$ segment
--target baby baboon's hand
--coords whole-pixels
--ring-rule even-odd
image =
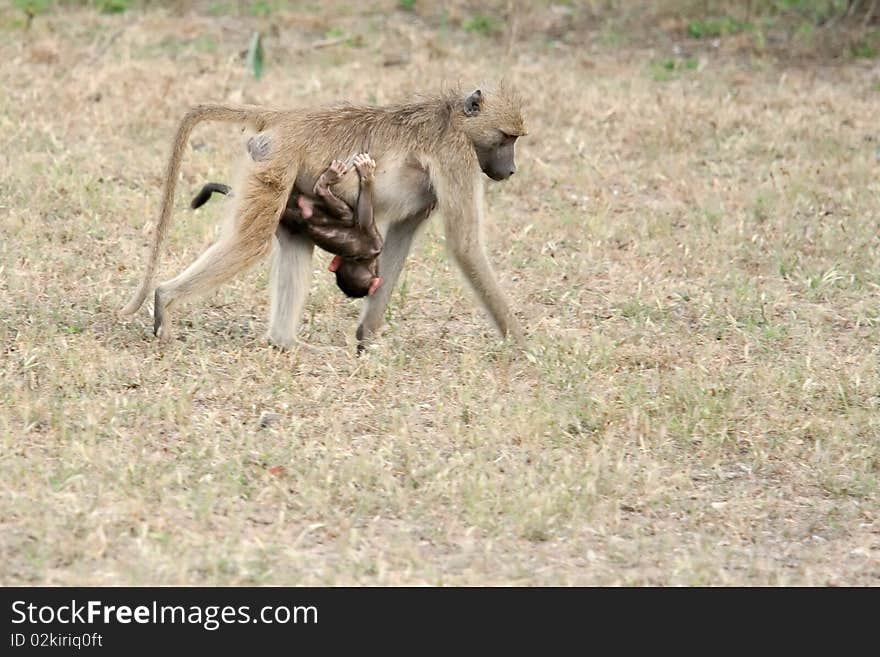
[[[376,163],[370,155],[366,153],[362,153],[355,156],[353,163],[358,172],[362,182],[373,182]]]
[[[335,184],[341,180],[344,175],[348,172],[348,167],[345,162],[338,160],[333,160],[328,168],[323,175],[324,181],[327,185],[331,185]]]

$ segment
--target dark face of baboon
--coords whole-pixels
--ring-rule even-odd
[[[499,131],[496,145],[488,147],[475,144],[475,149],[482,171],[493,180],[499,181],[507,179],[516,172],[515,155],[515,144],[517,136],[509,135]]]
[[[515,155],[515,144],[518,137],[526,134],[520,108],[520,101],[516,96],[502,88],[490,95],[484,95],[479,88],[466,97],[463,104],[463,123],[464,131],[472,141],[481,170],[492,179],[498,181],[505,180],[516,172]]]

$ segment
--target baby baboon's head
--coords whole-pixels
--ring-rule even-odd
[[[375,292],[382,283],[382,279],[378,277],[378,264],[376,259],[368,260],[356,260],[335,256],[330,265],[330,271],[335,272],[337,285],[349,298],[360,298],[371,295]]]

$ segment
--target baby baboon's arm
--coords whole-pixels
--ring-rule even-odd
[[[356,217],[351,207],[332,193],[330,186],[337,183],[348,171],[348,165],[335,159],[318,179],[314,187],[314,194],[323,202],[323,208],[307,197],[295,194],[291,196],[281,218],[282,225],[293,233],[301,233],[310,237],[320,247],[338,256],[361,260],[368,260],[376,257],[382,249],[383,241],[375,225],[372,202],[375,162],[366,154],[359,154],[352,160],[359,173],[360,185]],[[214,192],[228,195],[231,191],[228,185],[212,182],[204,185],[190,204],[195,209],[206,203]],[[264,156],[270,142],[264,139],[262,133],[248,140],[248,149],[255,161]]]
[[[374,174],[376,166],[375,162],[368,154],[364,153],[356,156],[353,163],[357,170],[360,178],[359,193],[357,205],[357,219],[359,227],[364,236],[365,241],[371,242],[369,250],[374,251],[376,256],[382,248],[383,240],[376,227],[373,212],[373,204],[372,200],[375,178]]]
[[[370,260],[377,257],[383,245],[383,241],[375,225],[372,203],[375,163],[368,154],[359,154],[352,160],[359,173],[360,185],[356,217],[349,206],[334,195],[328,186],[337,183],[348,170],[347,164],[335,159],[330,167],[321,175],[314,188],[314,193],[327,205],[328,213],[314,212],[304,225],[303,230],[318,246],[341,257],[362,260]]]
[[[326,204],[330,212],[329,213],[343,225],[352,228],[355,224],[353,213],[349,205],[334,195],[330,189],[330,185],[336,184],[348,171],[347,165],[339,160],[334,160],[331,164],[321,175],[316,182],[313,190],[314,194]]]

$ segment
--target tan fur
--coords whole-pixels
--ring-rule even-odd
[[[142,305],[151,284],[170,217],[179,166],[190,132],[200,121],[211,120],[248,124],[258,131],[272,130],[272,148],[264,160],[247,163],[235,188],[231,215],[221,238],[180,275],[158,287],[156,294],[156,330],[164,338],[171,336],[171,307],[206,293],[257,262],[267,254],[291,189],[311,190],[319,173],[335,158],[343,159],[357,152],[369,152],[377,162],[374,213],[387,239],[378,267],[385,283],[366,303],[357,337],[365,340],[378,329],[415,232],[435,204],[443,216],[447,239],[454,259],[503,334],[520,340],[523,335],[496,281],[482,247],[482,175],[474,148],[489,143],[500,131],[515,136],[526,134],[517,96],[504,87],[483,95],[482,109],[476,116],[466,116],[461,107],[466,94],[454,91],[410,103],[381,108],[345,105],[309,111],[276,111],[255,107],[204,105],[191,109],[180,123],[165,176],[162,208],[153,238],[145,278],[122,314],[132,314]],[[278,235],[276,260],[270,281],[271,292],[270,341],[280,346],[292,345],[308,289],[312,249],[302,237]],[[351,181],[334,190],[340,198],[353,205],[358,190]]]

